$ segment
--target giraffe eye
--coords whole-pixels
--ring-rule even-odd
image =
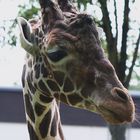
[[[48,52],[48,56],[51,61],[56,62],[57,62],[67,56],[67,52],[65,50],[59,49],[61,50],[57,50],[53,52]]]

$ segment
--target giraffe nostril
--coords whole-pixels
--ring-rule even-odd
[[[128,97],[127,97],[126,93],[125,93],[121,91],[117,91],[117,95],[122,99],[126,101],[127,101]]]
[[[118,88],[114,88],[113,91],[113,95],[117,98],[123,101],[127,102],[129,98],[129,97],[126,92]]]

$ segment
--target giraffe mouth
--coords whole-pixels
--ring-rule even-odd
[[[128,114],[125,112],[121,113],[123,112],[117,112],[112,109],[112,110],[102,106],[101,105],[98,109],[100,113],[100,114],[105,120],[106,121],[111,124],[120,124],[132,122],[134,119],[134,115],[132,114]]]

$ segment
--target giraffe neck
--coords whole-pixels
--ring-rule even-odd
[[[22,81],[24,97],[25,105],[26,117],[28,125],[29,134],[30,136],[30,140],[64,140],[63,133],[61,127],[61,123],[59,111],[59,107],[57,103],[56,99],[52,98],[50,94],[51,93],[45,93],[45,94],[41,92],[44,87],[41,77],[41,74],[38,79],[38,73],[33,73],[34,69],[39,69],[41,66],[40,59],[36,59],[39,61],[37,62],[31,57],[27,55],[26,60],[27,58],[26,64],[24,65],[22,77]],[[46,88],[45,92],[49,92],[46,87],[45,90]],[[36,81],[38,84],[39,82],[39,85],[34,83]],[[44,71],[44,67],[40,69],[43,69]],[[34,62],[34,60],[35,61],[35,65]],[[35,79],[32,78],[34,77]],[[39,88],[40,90],[37,89]]]
[[[64,140],[63,133],[61,127],[61,122],[60,118],[59,109],[58,105],[55,99],[43,96],[42,94],[36,91],[37,92],[33,95],[29,92],[23,92],[26,94],[24,94],[26,113],[26,117],[28,125],[28,128],[30,136],[30,140]]]

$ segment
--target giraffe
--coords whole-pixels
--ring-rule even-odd
[[[132,122],[135,117],[135,107],[132,99],[128,92],[120,82],[112,65],[106,57],[101,47],[98,30],[91,16],[84,13],[79,12],[70,0],[39,0],[42,15],[41,19],[33,19],[28,21],[21,17],[18,18],[18,22],[20,30],[20,35],[21,45],[26,52],[25,64],[23,67],[22,82],[24,97],[26,117],[30,138],[30,140],[64,140],[64,138],[59,111],[59,101],[73,107],[85,109],[99,114],[109,123],[114,124],[118,124]]]

